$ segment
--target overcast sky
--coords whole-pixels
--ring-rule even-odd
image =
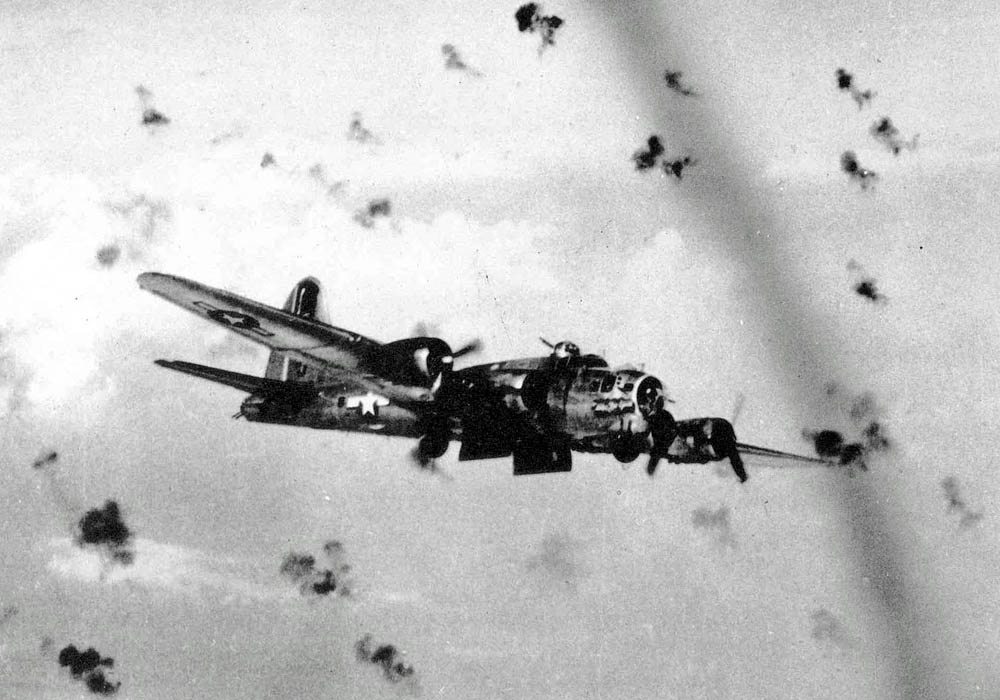
[[[792,11],[783,3],[646,3],[612,11],[599,4],[543,3],[541,13],[565,20],[543,51],[540,33],[518,33],[515,3],[137,2],[9,2],[0,13],[0,152],[0,448],[5,457],[0,493],[0,683],[18,698],[77,698],[88,692],[56,659],[68,643],[115,659],[108,674],[126,698],[408,697],[493,698],[995,697],[999,608],[995,469],[998,422],[998,112],[1000,17],[989,3],[820,2]],[[893,447],[872,457],[870,473],[779,468],[750,460],[748,484],[713,466],[663,466],[651,481],[639,462],[625,470],[609,456],[575,455],[573,473],[513,479],[509,459],[458,464],[454,446],[436,476],[417,471],[404,441],[232,422],[240,393],[155,367],[155,358],[181,359],[262,375],[265,353],[137,289],[135,275],[149,270],[178,274],[280,306],[295,281],[311,273],[323,282],[333,323],[383,341],[405,337],[424,321],[455,345],[481,337],[480,361],[544,353],[537,337],[572,340],[616,364],[642,365],[666,384],[677,416],[730,415],[745,395],[736,430],[744,441],[808,453],[801,431],[830,428],[856,440],[870,419],[883,425]],[[108,499],[118,501],[137,556],[127,567],[73,542],[79,518]],[[312,554],[320,567],[350,564],[350,596],[305,595],[279,569],[287,553]],[[401,648],[416,674],[398,684],[355,657],[354,644],[366,634]],[[659,134],[668,159],[692,158],[681,179],[635,168],[630,156]],[[869,130],[883,116],[918,145],[894,156]],[[840,169],[846,149],[879,177],[866,189]],[[840,66],[875,97],[859,107],[834,79]],[[367,220],[359,212],[381,197],[391,200],[391,215]],[[696,96],[669,91],[663,73],[677,70]],[[876,304],[852,291],[865,278],[885,297]],[[451,44],[467,69],[448,68],[441,45]],[[142,125],[143,108],[156,109],[170,123]],[[355,112],[371,139],[348,138]],[[331,539],[344,545],[335,563],[322,550]],[[55,449],[59,458],[32,469],[33,460]]]

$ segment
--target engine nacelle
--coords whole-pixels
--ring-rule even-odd
[[[431,389],[438,385],[452,369],[454,357],[451,347],[442,339],[430,337],[417,337],[399,340],[382,346],[379,350],[379,356],[375,362],[375,372],[395,383],[404,385]]]

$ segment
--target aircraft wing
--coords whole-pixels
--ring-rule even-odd
[[[170,361],[161,359],[154,361],[157,365],[193,376],[229,386],[250,394],[270,394],[315,393],[315,388],[307,385],[244,374],[184,361]]]
[[[785,460],[789,462],[794,462],[810,464],[819,464],[825,466],[833,466],[836,464],[829,460],[816,457],[805,456],[738,442],[736,444],[737,448],[741,454],[747,455],[776,458]],[[792,463],[785,466],[794,466]]]
[[[429,400],[429,392],[395,384],[371,372],[372,358],[377,356],[382,345],[375,340],[308,318],[296,315],[232,293],[177,276],[150,272],[139,275],[137,280],[141,288],[251,340],[276,350],[284,351],[293,359],[321,370],[324,376],[324,383],[341,383],[384,395],[403,403],[420,403]],[[196,373],[175,363],[168,367],[192,374]]]
[[[140,287],[255,342],[301,357],[303,361],[330,365],[349,370],[358,369],[369,355],[380,347],[380,343],[357,334],[275,308],[232,293],[180,277],[158,273],[146,272],[137,278]]]

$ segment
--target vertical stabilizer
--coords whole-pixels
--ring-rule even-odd
[[[307,277],[298,282],[292,290],[283,307],[283,311],[328,324],[328,317],[323,302],[323,292],[319,281],[312,277]],[[266,378],[284,381],[316,382],[319,378],[320,371],[289,358],[285,352],[276,350],[271,352],[265,373]]]

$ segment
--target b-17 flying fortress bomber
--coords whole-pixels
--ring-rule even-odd
[[[748,480],[742,455],[756,455],[822,464],[827,461],[740,443],[729,420],[716,417],[676,420],[667,407],[669,400],[659,379],[634,368],[613,369],[598,355],[583,354],[573,342],[548,343],[551,354],[454,369],[455,360],[480,348],[477,341],[454,350],[440,338],[422,336],[382,343],[330,325],[323,310],[321,283],[309,276],[295,285],[282,310],[181,277],[149,272],[137,277],[140,287],[272,349],[263,378],[183,361],[156,360],[156,364],[249,393],[236,416],[250,421],[419,439],[416,453],[424,464],[444,455],[452,441],[460,441],[459,461],[513,457],[514,475],[571,471],[573,451],[611,454],[624,464],[648,453],[647,472],[653,476],[660,460],[676,463],[703,463],[728,459],[740,481]]]

